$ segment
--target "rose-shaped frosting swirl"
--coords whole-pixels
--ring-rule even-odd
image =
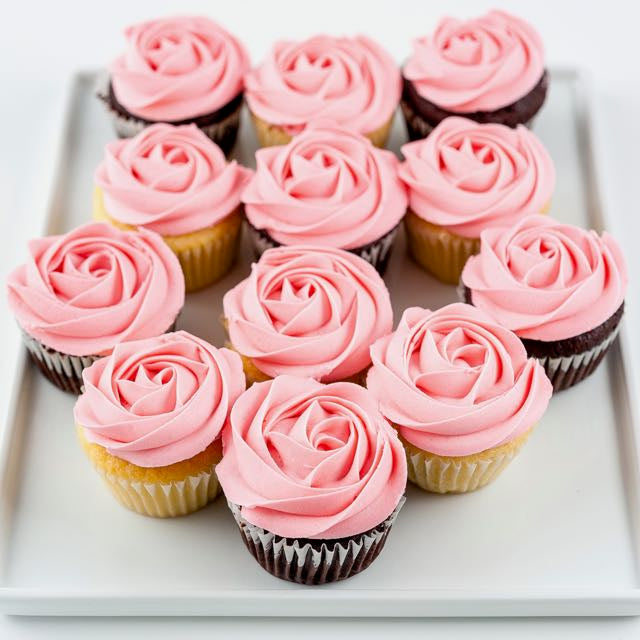
[[[257,367],[269,376],[288,374],[314,378],[326,382],[348,378],[370,365],[369,344],[392,330],[393,315],[389,294],[383,281],[375,269],[363,259],[343,250],[302,245],[267,250],[253,266],[250,276],[224,295],[223,305],[230,339],[235,349],[253,360]]]
[[[424,450],[443,456],[462,456],[480,452],[510,441],[533,426],[545,411],[552,393],[552,387],[541,365],[534,358],[528,359],[524,346],[515,334],[491,320],[485,313],[469,305],[459,303],[446,306],[434,312],[419,308],[407,309],[394,333],[377,341],[371,348],[373,366],[368,373],[367,386],[378,399],[382,413],[398,427],[401,434],[407,441]]]
[[[218,349],[183,330],[154,338],[118,344],[110,356],[99,360],[83,371],[84,391],[77,401],[74,410],[75,421],[83,428],[87,440],[105,447],[110,454],[142,467],[160,467],[189,459],[205,449],[218,437],[228,418],[232,405],[245,388],[241,359],[237,354],[227,349]]]
[[[415,41],[412,55],[403,69],[403,76],[412,83],[420,95],[438,106],[454,112],[467,113],[478,111],[491,111],[510,105],[530,92],[540,80],[544,71],[544,51],[540,36],[528,23],[503,11],[494,10],[479,18],[463,21],[445,17],[439,24],[431,37],[424,37]]]
[[[560,223],[546,216],[530,216],[513,227],[491,229],[482,233],[480,255],[469,258],[462,275],[462,281],[471,291],[472,303],[523,338],[547,341],[560,340],[576,336],[594,329],[614,314],[624,301],[628,279],[625,260],[617,242],[605,232],[601,237],[595,232]]]
[[[164,235],[180,235],[207,228],[219,222],[239,205],[241,193],[252,172],[234,161],[227,162],[221,149],[194,125],[175,126],[167,124],[156,124],[145,129],[133,138],[114,141],[106,145],[104,159],[95,172],[95,182],[101,188],[107,213],[119,222],[156,231]]]
[[[348,128],[363,134],[370,133],[383,125],[391,118],[400,98],[401,90],[401,76],[393,59],[375,42],[363,36],[337,38],[326,36],[317,36],[301,42],[280,42],[275,45],[266,60],[256,69],[245,75],[246,98],[252,112],[267,122],[285,127],[292,134],[298,133],[305,125],[319,118],[328,118]]]
[[[479,237],[482,230],[491,226],[512,224],[527,215],[541,213],[549,203],[555,186],[555,170],[551,158],[538,138],[522,125],[514,129],[498,124],[479,124],[466,118],[450,117],[443,120],[427,138],[404,145],[402,151],[406,159],[400,166],[399,176],[409,189],[409,206],[414,213],[427,221],[444,227],[458,235],[466,237]]]
[[[80,356],[105,354],[121,341],[154,336],[167,330],[175,320],[184,303],[185,289],[180,263],[158,234],[147,231],[125,232],[103,223],[89,223],[64,235],[46,237],[30,241],[28,261],[11,273],[8,279],[8,303],[22,329],[48,347],[67,354]]]
[[[403,447],[393,430],[378,411],[375,400],[365,388],[349,383],[336,383],[325,385],[308,378],[281,376],[271,381],[255,384],[239,398],[232,410],[230,422],[223,432],[224,458],[216,470],[227,499],[241,506],[242,516],[251,523],[280,536],[298,538],[334,539],[363,533],[384,521],[395,509],[405,489],[407,473]]]
[[[170,17],[137,24],[126,28],[127,50],[109,66],[113,90],[118,101],[132,114],[153,121],[180,121],[215,112],[236,97],[243,89],[243,77],[250,65],[248,53],[240,42],[223,28],[205,17]]]
[[[347,249],[361,247],[380,238],[396,226],[405,214],[407,201],[406,190],[397,176],[398,160],[392,152],[378,149],[365,137],[341,128],[322,124],[309,127],[286,145],[261,149],[256,152],[257,170],[242,195],[247,217],[254,227],[265,230],[275,240],[281,244],[316,244]]]

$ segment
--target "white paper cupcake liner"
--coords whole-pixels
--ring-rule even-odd
[[[187,477],[183,480],[165,483],[133,481],[107,472],[97,467],[96,469],[118,501],[127,508],[143,515],[162,518],[182,516],[199,510],[215,499],[220,492],[220,488],[216,474],[214,465],[210,471]]]
[[[234,503],[228,502],[229,507],[235,519],[246,547],[264,569],[276,577],[301,584],[316,585],[339,581],[353,576],[367,568],[379,554],[383,548],[390,530],[405,500],[403,496],[394,511],[380,525],[369,531],[362,534],[337,540],[323,540],[314,545],[309,542],[302,543],[298,539],[283,538],[250,523],[242,517],[240,507]]]

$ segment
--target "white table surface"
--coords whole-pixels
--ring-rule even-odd
[[[407,56],[412,38],[430,30],[441,13],[472,16],[494,6],[493,2],[454,0],[445,3],[422,0],[369,1],[323,0],[317,3],[280,0],[240,0],[188,2],[103,0],[97,3],[66,0],[44,3],[13,0],[3,10],[3,32],[0,41],[0,122],[3,126],[0,144],[0,279],[23,258],[25,241],[39,232],[50,181],[56,130],[60,122],[66,80],[73,69],[100,67],[122,48],[121,28],[132,21],[164,14],[201,12],[212,16],[243,38],[255,62],[261,58],[273,40],[282,37],[296,38],[322,31],[348,34],[362,31],[381,41],[399,61]],[[626,326],[640,327],[640,252],[636,247],[640,233],[640,160],[640,74],[636,65],[640,57],[640,4],[621,0],[558,0],[554,2],[504,0],[499,5],[530,20],[542,32],[550,65],[580,66],[591,73],[594,88],[597,134],[603,156],[601,186],[611,221],[610,230],[621,242],[629,263],[631,284],[627,300]],[[157,639],[233,633],[235,637],[280,638],[349,638],[428,637],[523,638],[640,638],[640,618],[601,619],[421,620],[266,619],[24,618],[0,616],[0,639],[113,637],[152,636]],[[0,305],[0,429],[4,425],[15,359],[19,348],[18,333],[1,294]],[[629,330],[636,375],[640,370],[640,336]]]

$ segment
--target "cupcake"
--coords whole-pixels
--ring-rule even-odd
[[[104,159],[96,170],[93,209],[94,219],[106,221],[125,229],[145,228],[159,233],[178,257],[184,274],[187,293],[208,286],[226,274],[236,258],[242,223],[240,195],[252,172],[233,161],[228,163],[219,147],[205,136],[195,125],[178,126],[159,124],[149,127],[133,138],[106,144]]]
[[[74,408],[77,435],[86,454],[117,500],[126,507],[143,515],[165,517],[184,515],[202,508],[220,492],[215,470],[222,456],[221,431],[228,419],[232,405],[245,388],[242,364],[238,355],[226,349],[218,349],[183,330],[157,337],[123,343],[116,346],[110,356],[99,360],[83,371],[84,389]]]
[[[113,120],[116,132],[121,137],[132,137],[153,123],[166,122],[176,125],[195,124],[228,155],[234,145],[238,131],[243,93],[243,76],[250,66],[249,57],[243,45],[233,36],[208,18],[184,16],[158,19],[134,25],[124,30],[128,49],[110,65],[108,86],[99,94]]]
[[[80,393],[83,369],[110,352],[118,342],[155,336],[171,329],[184,303],[184,284],[178,260],[157,234],[149,231],[127,233],[106,224],[90,223],[79,227],[67,234],[36,239],[29,242],[29,258],[8,276],[8,303],[22,331],[23,338],[31,358],[46,377],[63,390]]]
[[[601,361],[617,334],[623,311],[628,278],[624,257],[616,241],[608,233],[601,234],[558,222],[546,216],[531,216],[510,227],[491,229],[482,233],[480,254],[469,259],[461,276],[467,300],[518,335],[522,340],[529,355],[539,359],[556,391],[570,387],[591,374]]]
[[[389,294],[383,280],[372,266],[360,258],[346,251],[324,247],[302,245],[267,250],[253,267],[250,276],[225,294],[223,301],[224,321],[229,336],[230,346],[241,354],[248,384],[286,374],[312,378],[324,382],[347,381],[363,383],[370,362],[369,347],[372,342],[391,331],[393,323],[393,314]]]
[[[376,146],[383,147],[388,139],[394,113],[401,96],[401,77],[395,62],[378,44],[365,36],[347,37],[332,37],[320,35],[300,42],[283,41],[276,43],[264,62],[245,76],[246,98],[261,146],[286,144],[312,121],[327,118],[353,131],[367,136]]]
[[[255,384],[238,399],[232,410],[229,424],[223,431],[224,456],[216,472],[246,547],[264,569],[278,578],[303,584],[316,585],[345,579],[367,568],[380,553],[404,499],[407,471],[402,446],[393,430],[378,411],[373,397],[363,387],[349,383],[322,384],[309,378],[281,376],[271,381]]]
[[[406,159],[400,166],[399,176],[409,189],[409,209],[405,218],[409,251],[417,262],[443,282],[457,285],[466,259],[479,251],[481,233],[484,229],[515,224],[527,215],[541,213],[548,209],[555,185],[555,170],[551,158],[538,138],[525,127],[519,126],[514,129],[498,124],[479,124],[464,118],[450,117],[440,123],[428,138],[403,145],[402,151]]]
[[[381,412],[397,429],[406,451],[409,479],[426,491],[441,493],[472,491],[489,483],[507,466],[523,445],[533,427],[545,412],[553,390],[542,366],[534,358],[528,358],[524,346],[515,334],[498,324],[482,311],[469,305],[458,303],[446,306],[434,312],[416,307],[407,309],[394,333],[378,340],[371,348],[373,364],[367,378],[367,387],[379,402]]]
[[[256,256],[267,248],[295,244],[309,244],[346,249],[362,257],[383,273],[387,264],[398,225],[406,211],[407,201],[406,190],[397,176],[398,161],[393,153],[375,148],[367,138],[343,128],[323,123],[310,126],[287,145],[258,150],[256,154],[257,170],[242,195]]]
[[[503,11],[494,10],[479,18],[463,21],[448,17],[441,20],[433,35],[420,38],[414,42],[413,53],[402,70],[403,88],[401,105],[411,140],[425,137],[443,120],[452,115],[462,115],[481,123],[496,123],[515,128],[518,124],[528,125],[543,105],[548,87],[548,75],[545,69],[543,44],[539,35],[528,23]]]

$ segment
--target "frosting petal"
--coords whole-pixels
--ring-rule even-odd
[[[280,376],[271,381],[255,384],[240,397],[233,407],[229,424],[223,431],[224,458],[217,468],[217,475],[228,499],[241,506],[242,516],[253,524],[281,536],[299,538],[330,539],[356,535],[377,526],[394,511],[405,489],[407,473],[403,448],[395,433],[376,408],[375,400],[366,389],[352,383],[336,383],[325,385],[308,378]]]
[[[405,311],[395,332],[378,340],[371,348],[373,365],[368,374],[367,387],[379,401],[382,414],[397,425],[402,436],[416,446],[433,453],[446,456],[461,456],[473,454],[508,442],[532,427],[545,411],[552,393],[552,387],[541,365],[533,358],[527,359],[526,350],[515,334],[491,320],[484,312],[465,304],[451,304],[433,312],[427,309],[410,308]]]
[[[248,53],[236,38],[208,18],[183,16],[154,20],[130,26],[125,31],[127,46],[125,53],[115,59],[109,68],[112,86],[117,99],[130,113],[151,121],[179,121],[215,112],[235,98],[243,89],[243,76],[250,66]]]
[[[432,36],[427,36],[417,39],[414,43],[413,52],[403,70],[404,77],[412,82],[420,95],[438,106],[457,113],[469,113],[477,111],[491,111],[510,105],[530,92],[539,81],[544,71],[544,53],[542,41],[538,33],[525,21],[503,11],[494,10],[479,18],[463,21],[448,17],[441,20]]]
[[[133,138],[114,141],[106,145],[104,159],[95,172],[95,182],[102,190],[106,210],[110,216],[122,223],[154,230],[164,235],[181,235],[213,226],[229,214],[239,205],[241,192],[253,172],[234,161],[227,162],[221,149],[194,125],[175,126],[167,124],[157,124],[149,127]]]
[[[361,258],[343,250],[302,245],[267,250],[253,266],[250,276],[225,294],[223,303],[230,339],[235,349],[253,360],[258,368],[269,376],[288,374],[314,378],[326,382],[347,378],[370,365],[369,345],[376,339],[392,330],[393,315],[389,294],[382,279],[373,267]]]
[[[51,348],[70,355],[99,355],[109,352],[118,342],[157,335],[167,330],[175,320],[184,303],[185,285],[179,261],[160,236],[150,231],[126,232],[104,223],[90,223],[79,227],[64,235],[40,238],[30,242],[28,261],[11,273],[7,280],[9,305],[21,327],[29,334]]]
[[[618,243],[606,232],[601,237],[595,232],[560,223],[547,216],[528,216],[513,227],[489,229],[482,233],[480,254],[469,259],[462,273],[462,283],[471,290],[472,302],[521,337],[545,341],[563,340],[590,331],[610,318],[623,303],[628,281],[626,264]]]
[[[218,437],[228,418],[232,405],[246,387],[240,356],[227,349],[218,349],[183,330],[153,338],[119,344],[107,358],[100,359],[83,371],[84,391],[74,406],[74,418],[83,428],[87,439],[106,448],[110,454],[142,467],[160,467],[189,459],[202,451]]]
[[[499,124],[479,124],[466,118],[450,117],[442,121],[427,138],[406,144],[401,148],[406,160],[400,165],[399,176],[409,189],[409,206],[415,214],[427,221],[444,227],[455,234],[466,237],[479,237],[482,230],[492,226],[513,224],[526,215],[540,213],[548,204],[555,188],[555,168],[548,153],[538,138],[522,124],[515,129]]]
[[[276,43],[264,62],[245,76],[246,98],[252,112],[269,123],[284,126],[290,134],[299,133],[308,123],[321,118],[328,118],[346,127],[363,134],[370,133],[383,125],[391,118],[400,98],[401,88],[401,76],[393,59],[375,42],[364,36],[338,38],[320,35],[301,42],[283,41]]]
[[[314,244],[349,249],[363,246],[380,238],[397,225],[406,212],[407,197],[405,189],[397,176],[398,161],[393,153],[375,148],[367,138],[336,126],[317,124],[309,127],[286,145],[264,148],[256,152],[257,170],[242,195],[247,217],[254,227],[264,230],[280,244]]]

